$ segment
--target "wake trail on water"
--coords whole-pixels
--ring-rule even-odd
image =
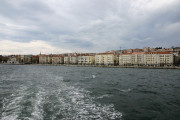
[[[17,92],[13,94],[9,97],[4,99],[3,102],[2,118],[0,119],[5,120],[15,120],[19,117],[18,116],[21,112],[21,102],[23,101],[23,97],[27,94],[23,91],[26,91],[27,87],[23,86],[21,87],[20,88],[20,89],[16,91]]]
[[[120,119],[122,118],[122,113],[118,111],[116,111],[113,104],[103,105],[99,103],[95,102],[94,98],[90,96],[90,92],[84,89],[76,87],[66,84],[68,82],[64,82],[65,79],[61,76],[47,75],[47,77],[44,81],[43,80],[41,85],[34,85],[35,90],[30,86],[23,86],[19,88],[16,92],[9,97],[4,99],[3,104],[2,120],[11,120],[22,119],[33,120],[35,119],[40,120],[47,119],[56,120],[60,119],[65,120],[69,119],[74,120],[78,120],[97,119],[101,120]]]

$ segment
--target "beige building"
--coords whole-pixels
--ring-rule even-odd
[[[174,63],[174,55],[172,53],[168,52],[146,52],[145,55],[145,65],[148,66],[172,66]]]
[[[47,64],[48,62],[48,55],[42,54],[40,54],[39,57],[39,64]]]
[[[120,54],[119,57],[119,65],[124,66],[135,66],[133,65],[138,66],[171,66],[174,64],[173,59],[173,54],[169,52],[133,52],[135,53],[124,54]]]
[[[70,56],[64,56],[64,64],[70,64]]]
[[[48,55],[47,60],[48,64],[52,64],[52,54],[50,55]]]
[[[19,63],[16,56],[13,55],[12,57],[11,55],[7,61],[8,64],[19,64]]]
[[[118,58],[115,54],[111,53],[98,53],[100,54],[96,54],[95,57],[95,64],[98,65],[116,65],[114,64],[118,63]]]
[[[146,64],[151,65],[164,66],[172,66],[174,63],[174,55],[172,53],[168,52],[152,52],[148,53],[144,53],[146,54],[146,62],[148,59],[148,58],[152,61],[149,61],[149,64],[147,63]],[[152,55],[151,56],[151,57],[148,56]]]
[[[129,66],[133,63],[130,62],[132,62],[131,57],[132,57],[132,53],[127,53],[123,54],[120,54],[119,57],[119,65],[124,66]]]
[[[78,64],[78,56],[76,55],[71,55],[70,58],[70,64]]]
[[[64,57],[61,55],[52,55],[52,64],[63,64],[64,62]]]
[[[131,64],[133,65],[140,66],[144,65],[144,53],[146,52],[133,52],[131,56]]]
[[[32,63],[33,55],[17,55],[17,57],[16,57],[20,64],[32,64],[33,62]]]
[[[91,65],[95,63],[95,56],[94,55],[90,55],[86,54],[88,55],[79,55],[78,58],[78,64],[89,65]]]

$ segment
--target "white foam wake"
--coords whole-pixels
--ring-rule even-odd
[[[129,89],[119,90],[122,92],[129,92],[133,89],[127,88]]]
[[[19,104],[23,101],[23,97],[27,94],[23,91],[26,91],[27,87],[23,86],[22,85],[18,91],[17,89],[17,92],[13,94],[9,97],[8,98],[4,98],[3,103],[2,118],[0,119],[5,120],[15,120],[17,119],[19,114],[20,114],[21,110],[21,105]]]
[[[34,103],[33,107],[34,105],[33,111],[31,115],[34,117],[31,117],[35,120],[43,120],[43,107],[42,109],[43,103],[43,98],[45,95],[45,94],[44,90],[39,90],[37,94],[36,93],[36,98],[34,102]]]
[[[89,91],[71,86],[67,86],[66,84],[62,83],[61,84],[56,92],[56,96],[58,99],[58,103],[60,103],[56,106],[56,109],[59,108],[59,109],[57,113],[56,111],[53,118],[57,118],[55,117],[61,115],[63,120],[69,119],[76,120],[80,120],[97,119],[103,120],[106,119],[119,119],[122,117],[122,113],[115,110],[113,104],[105,105],[99,104],[101,103],[96,103],[90,95],[89,93],[90,93]],[[106,97],[108,96],[104,96],[102,97]]]

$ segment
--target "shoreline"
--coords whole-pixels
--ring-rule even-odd
[[[48,66],[59,66],[74,67],[96,67],[111,68],[131,68],[146,69],[180,69],[180,67],[176,66],[164,67],[158,67],[148,66],[150,67],[146,66],[113,66],[99,65],[79,65],[65,64],[4,64],[0,63],[0,65],[33,65]]]

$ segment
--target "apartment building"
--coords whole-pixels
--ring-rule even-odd
[[[100,54],[96,54],[95,57],[95,64],[98,65],[116,65],[114,64],[118,63],[118,58],[115,54],[111,53],[98,53]]]
[[[70,64],[70,56],[64,56],[64,64]]]
[[[8,64],[19,64],[19,63],[16,56],[10,56],[8,60],[7,61]]]
[[[119,57],[119,65],[124,66],[130,66],[131,64],[131,59],[132,53],[126,53],[124,54],[120,54]]]
[[[48,55],[42,54],[40,54],[39,57],[39,64],[47,64],[48,62]]]
[[[70,64],[78,64],[78,56],[76,55],[71,55],[70,58]]]
[[[86,54],[88,55],[79,55],[78,58],[78,64],[87,65],[91,65],[95,63],[95,57],[96,56],[92,55]]]
[[[159,58],[157,62],[158,64],[158,66],[172,66],[174,63],[174,55],[170,52],[157,52],[157,57]]]
[[[52,55],[52,64],[63,64],[64,62],[64,57],[61,55]]]
[[[52,64],[52,55],[53,54],[47,56],[47,62],[48,64]]]
[[[122,66],[172,66],[174,64],[173,59],[173,54],[169,52],[133,52],[135,53],[131,53],[121,54],[119,56],[119,65]]]

